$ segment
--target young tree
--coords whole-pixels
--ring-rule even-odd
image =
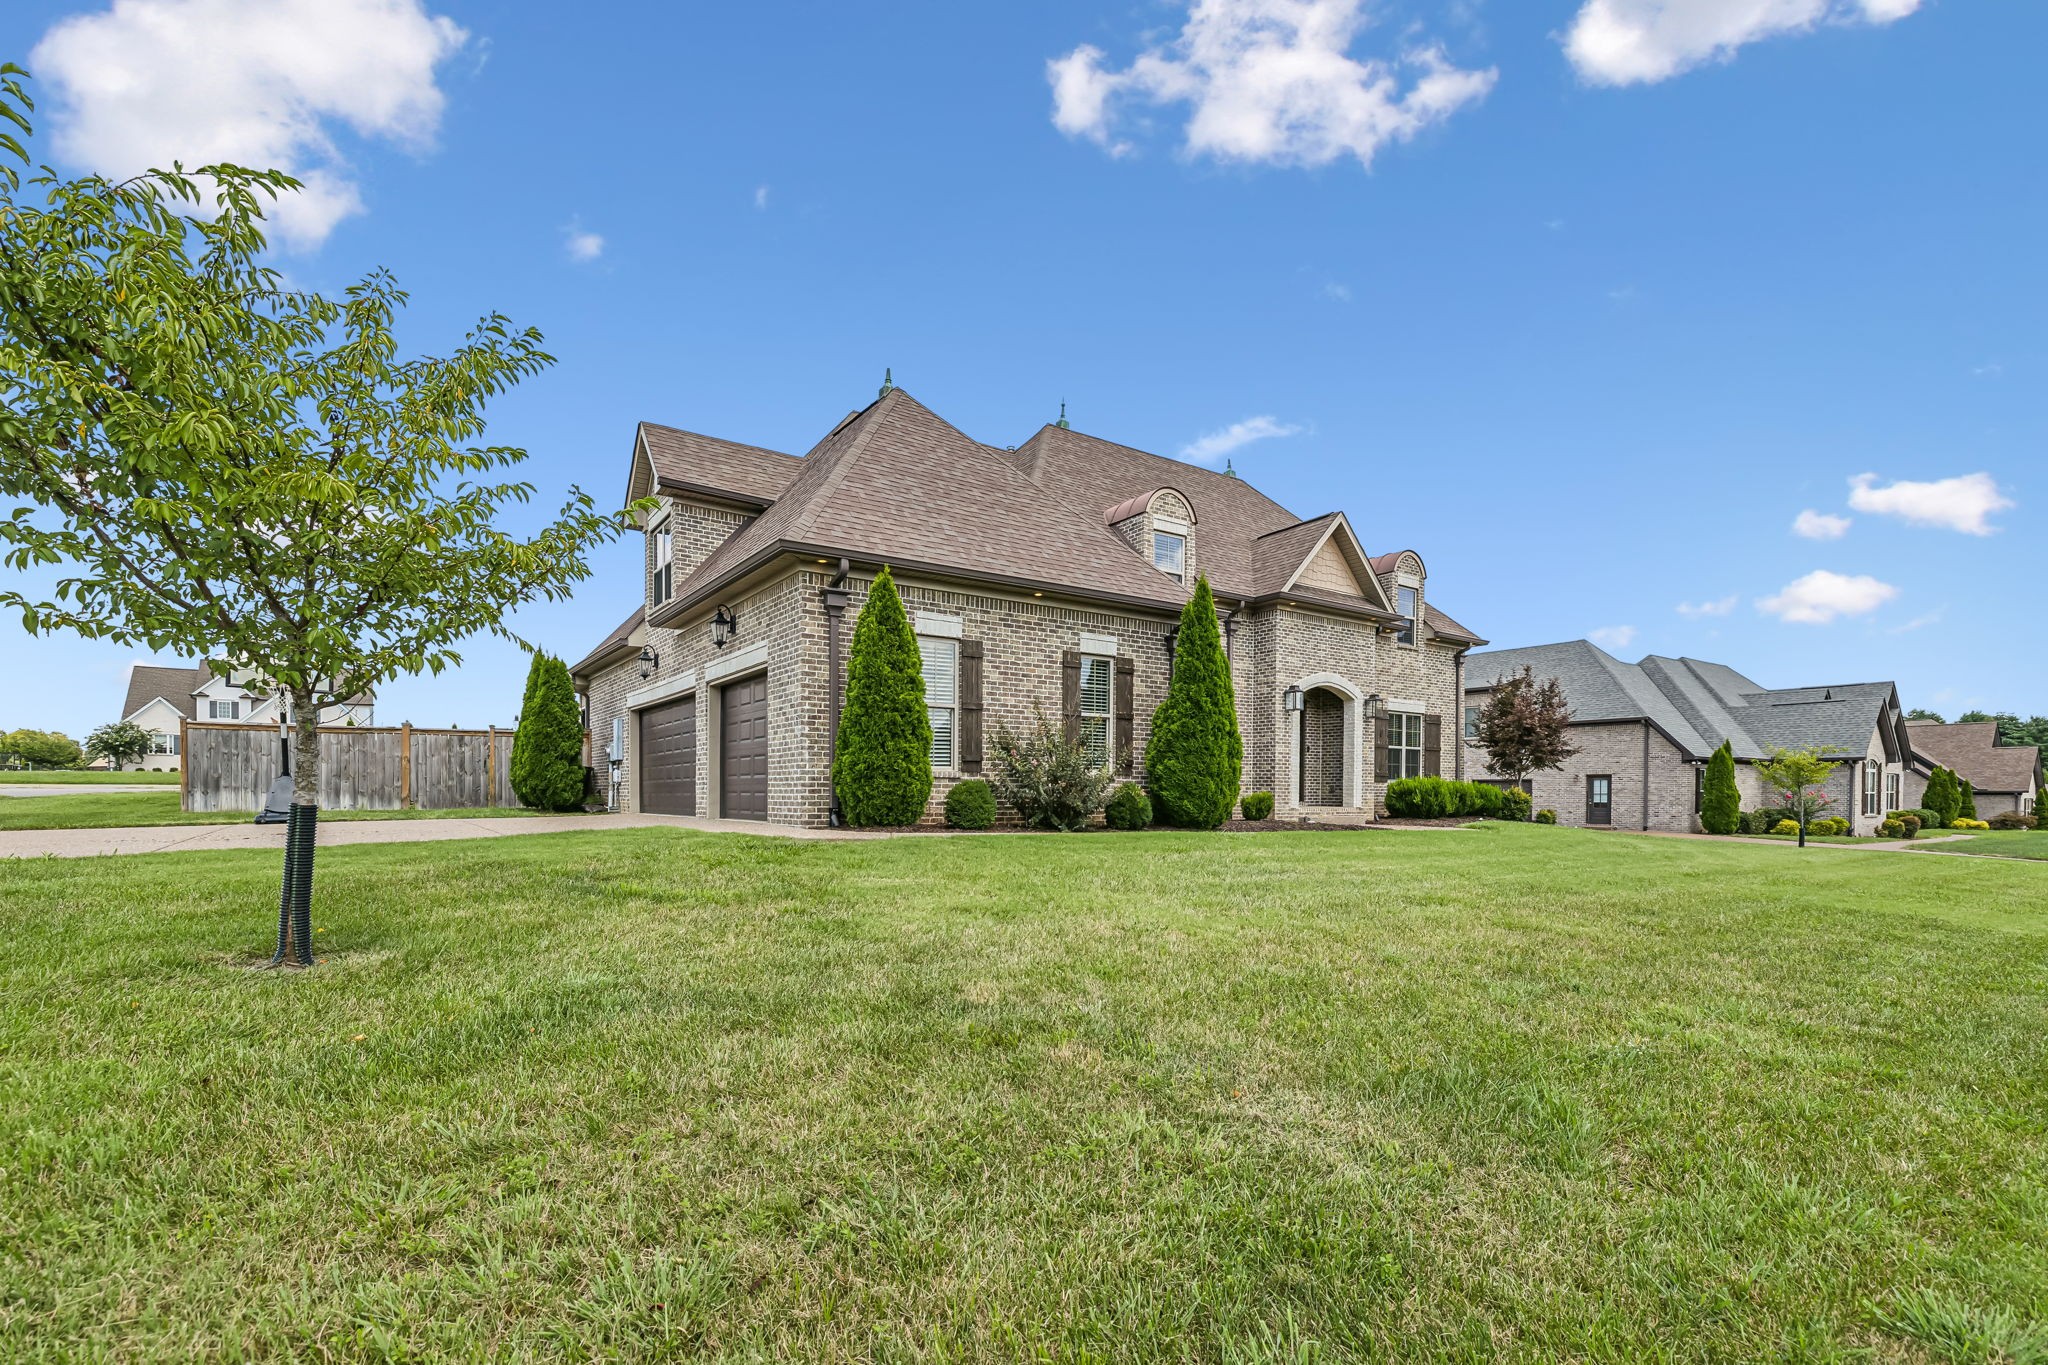
[[[529,680],[510,759],[510,781],[517,798],[528,807],[550,811],[569,811],[581,808],[587,786],[582,756],[583,734],[581,713],[566,664],[552,655],[536,652],[529,670]]]
[[[98,726],[89,734],[84,747],[85,754],[92,758],[105,758],[113,770],[118,771],[128,762],[138,761],[150,751],[154,741],[149,732],[128,720]]]
[[[1707,833],[1719,835],[1733,835],[1740,826],[1740,797],[1731,742],[1724,742],[1711,756],[1705,772],[1702,797],[1701,824]]]
[[[518,448],[482,444],[487,400],[551,364],[538,333],[488,315],[450,356],[400,359],[394,330],[407,297],[386,272],[372,273],[338,300],[289,289],[264,260],[263,204],[298,187],[286,174],[223,165],[154,171],[118,183],[33,168],[22,141],[0,136],[0,493],[17,505],[0,530],[8,566],[73,565],[47,601],[0,589],[32,633],[60,631],[232,662],[272,679],[290,700],[294,787],[276,963],[308,965],[319,765],[319,711],[406,672],[437,672],[460,660],[459,642],[482,631],[508,636],[507,612],[537,598],[559,598],[588,573],[584,553],[622,528],[574,488],[559,513],[524,539],[497,528],[499,512],[532,497],[531,485],[492,478],[526,457]],[[14,67],[0,68],[0,117],[27,132],[32,103]]]
[[[1238,800],[1242,771],[1243,749],[1234,703],[1234,689],[1224,649],[1213,594],[1206,577],[1201,577],[1180,618],[1167,697],[1155,711],[1145,754],[1147,783],[1160,823],[1186,828],[1213,829],[1224,823]]]
[[[29,729],[17,729],[0,738],[0,755],[6,755],[30,767],[61,768],[77,766],[84,754],[80,746],[61,732],[47,732]]]
[[[1957,817],[1976,820],[1978,816],[1974,795],[1974,784],[1968,779],[1960,779],[1960,788]]]
[[[1526,665],[1520,674],[1498,680],[1481,709],[1475,734],[1495,773],[1518,784],[1532,773],[1559,768],[1579,751],[1570,741],[1570,711],[1560,681],[1554,677],[1538,684],[1531,667]]]
[[[1954,773],[1945,767],[1937,766],[1931,772],[1922,800],[1922,807],[1937,816],[1938,827],[1948,828],[1961,811],[1961,788]]]
[[[1823,760],[1815,750],[1776,748],[1769,759],[1754,764],[1763,781],[1777,792],[1780,807],[1799,825],[1799,846],[1806,846],[1808,825],[1833,802],[1825,791],[1825,782],[1839,765]]]
[[[2037,829],[2048,832],[2048,785],[2043,785],[2036,792],[2032,813],[2037,821]]]
[[[850,646],[845,702],[840,721],[833,771],[834,787],[844,819],[853,826],[898,826],[916,823],[925,812],[933,783],[930,755],[932,736],[922,674],[922,654],[888,566],[875,579],[858,618]]]

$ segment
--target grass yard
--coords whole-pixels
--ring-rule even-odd
[[[832,1361],[2025,1361],[2048,1352],[2048,870],[2010,861],[1824,853],[1493,824],[1472,832],[935,838],[827,845],[652,829],[325,851],[320,863],[321,968],[300,976],[240,970],[268,952],[278,873],[274,852],[0,863],[0,1358],[669,1359]]]
[[[0,769],[0,785],[123,785],[164,784],[176,787],[180,775],[174,771],[129,771],[117,772],[74,770],[50,770],[16,771]]]
[[[250,823],[254,812],[187,812],[180,809],[180,798],[177,792],[143,792],[40,796],[0,797],[0,830],[70,829]],[[544,813],[526,808],[369,811],[321,810],[320,821],[376,819],[419,819],[530,816]]]
[[[2048,832],[2015,830],[1970,833],[1965,841],[1951,842],[1940,847],[1946,851],[2005,858],[2048,861]]]

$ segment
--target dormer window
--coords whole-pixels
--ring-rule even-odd
[[[1413,645],[1416,639],[1417,588],[1407,585],[1399,585],[1396,594],[1396,611],[1403,618],[1400,630],[1397,635],[1397,642],[1404,645]]]
[[[1162,530],[1155,530],[1153,534],[1152,557],[1155,568],[1184,583],[1186,550],[1186,535]]]

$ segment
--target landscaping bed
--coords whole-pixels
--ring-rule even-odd
[[[660,829],[323,851],[314,914],[323,965],[301,976],[244,971],[270,953],[279,860],[269,851],[0,864],[0,1358],[1432,1361],[2025,1359],[2048,1305],[2039,982],[2048,970],[2048,916],[2037,868],[1958,858],[1788,859],[1752,845],[1494,825],[1479,839],[1315,839],[1197,834],[816,844]]]

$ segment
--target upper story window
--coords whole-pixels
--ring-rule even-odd
[[[1154,567],[1179,581],[1185,582],[1186,535],[1156,529],[1153,534],[1152,555]]]
[[[1090,762],[1098,766],[1107,765],[1112,745],[1112,684],[1115,662],[1107,657],[1088,655],[1081,658],[1080,693],[1080,741]]]
[[[240,703],[236,700],[209,700],[209,718],[215,720],[237,720],[240,716]]]
[[[1421,714],[1396,712],[1387,715],[1389,770],[1384,780],[1424,776],[1425,717]]]
[[[1403,619],[1400,631],[1397,635],[1397,643],[1411,645],[1416,642],[1417,589],[1411,586],[1400,585],[1396,593],[1396,610]]]
[[[669,524],[665,523],[652,533],[653,567],[651,598],[652,604],[658,605],[670,599],[673,594],[673,532]]]
[[[1468,740],[1474,740],[1478,738],[1480,716],[1482,708],[1478,706],[1466,706],[1464,710],[1463,735]]]
[[[959,642],[955,640],[920,636],[918,642],[922,660],[922,672],[932,735],[930,762],[934,771],[947,771],[956,767],[956,748]]]

